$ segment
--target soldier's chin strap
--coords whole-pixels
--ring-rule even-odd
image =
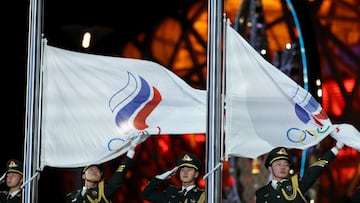
[[[203,176],[203,179],[206,179],[208,175],[209,176],[212,172],[213,174],[215,170],[216,170],[221,166],[222,168],[223,164],[221,161],[220,163],[219,163],[211,170],[209,172]]]

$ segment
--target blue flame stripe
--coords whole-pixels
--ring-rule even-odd
[[[136,110],[146,102],[149,100],[151,89],[149,85],[144,79],[140,77],[141,84],[139,93],[136,96],[136,97],[121,109],[117,112],[115,119],[116,125],[118,125],[127,120],[133,115]]]

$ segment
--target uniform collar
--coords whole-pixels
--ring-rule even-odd
[[[182,190],[186,189],[186,193],[187,192],[194,188],[196,185],[192,185],[187,187],[182,186]]]
[[[287,181],[287,179],[283,179],[279,181],[272,179],[271,181],[271,185],[275,190],[277,187],[277,183],[279,182],[284,183],[282,182]]]
[[[277,186],[277,182],[279,181],[273,180],[271,181],[271,185],[275,190]]]
[[[10,192],[10,190],[8,196],[12,198],[13,197],[17,194],[19,193],[20,189],[18,189],[18,190]]]

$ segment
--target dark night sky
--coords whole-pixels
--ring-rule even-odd
[[[24,99],[25,93],[26,64],[27,34],[27,4],[22,1],[3,7],[3,15],[8,8],[10,12],[6,12],[8,16],[2,16],[1,20],[2,24],[2,59],[3,63],[2,68],[2,74],[1,86],[2,94],[3,116],[1,124],[2,132],[3,130],[1,149],[0,172],[4,172],[5,170],[6,161],[10,158],[22,159],[23,153],[24,118],[25,108],[25,103]]]

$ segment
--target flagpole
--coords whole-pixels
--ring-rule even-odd
[[[38,132],[38,123],[39,111],[38,107],[39,101],[39,85],[40,65],[41,27],[41,20],[42,4],[41,0],[30,0],[29,5],[29,20],[28,40],[27,63],[27,78],[26,101],[24,146],[24,186],[22,203],[37,203],[37,184],[38,178],[34,175],[37,169],[39,155],[37,150],[38,144],[38,140],[37,136]]]
[[[207,59],[207,65],[208,69],[207,74],[207,102],[208,100],[207,109],[208,114],[207,117],[207,135],[206,156],[207,160],[206,169],[206,173],[211,172],[206,179],[206,198],[208,203],[216,203],[221,202],[222,189],[221,172],[216,166],[220,163],[221,151],[221,125],[223,117],[221,107],[222,107],[221,98],[221,59],[222,27],[221,29],[222,21],[222,0],[208,0],[208,36]]]

